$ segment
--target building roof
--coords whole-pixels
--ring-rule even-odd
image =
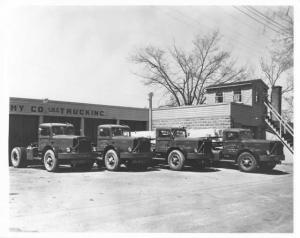
[[[99,127],[104,128],[110,128],[114,127],[123,128],[129,128],[129,126],[125,125],[111,124],[102,124],[104,125],[99,125],[98,128],[101,128]]]
[[[166,126],[164,127],[158,127],[155,129],[163,129],[170,130],[183,129],[187,129],[185,127],[179,126],[175,127],[177,126],[174,126],[170,127]]]
[[[263,80],[259,79],[256,79],[252,80],[242,81],[230,83],[224,83],[214,84],[207,87],[206,90],[215,89],[230,87],[235,87],[236,85],[236,87],[240,86],[251,85],[258,82],[262,83],[264,86],[264,87],[268,89],[269,88],[265,82]]]
[[[228,131],[233,132],[248,131],[252,131],[250,129],[244,128],[227,128],[223,130],[224,132]]]
[[[73,124],[67,123],[44,123],[40,124],[40,126],[45,127],[60,126],[73,126]]]

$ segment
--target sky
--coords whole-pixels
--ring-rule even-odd
[[[231,51],[238,64],[248,66],[252,71],[254,78],[260,78],[259,61],[261,57],[266,56],[274,33],[268,29],[231,6],[170,6],[166,7],[162,6],[19,6],[11,9],[7,19],[6,50],[6,77],[9,89],[9,97],[18,97],[44,99],[112,105],[139,107],[148,107],[148,93],[154,91],[153,104],[155,108],[161,105],[166,99],[161,90],[144,85],[141,79],[135,74],[142,72],[140,67],[130,61],[130,56],[139,49],[150,45],[167,48],[175,42],[180,47],[189,49],[195,36],[209,33],[215,30],[219,30],[222,36],[220,47],[225,50]],[[262,12],[274,8],[270,7],[255,7]]]

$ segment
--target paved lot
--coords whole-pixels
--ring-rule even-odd
[[[48,232],[52,231],[69,232],[83,231],[94,232],[293,232],[293,169],[292,164],[284,164],[277,167],[273,172],[268,174],[258,173],[243,173],[237,170],[235,166],[224,166],[202,170],[195,170],[188,168],[181,172],[171,171],[164,166],[156,167],[145,172],[129,172],[125,169],[120,172],[111,172],[95,168],[89,172],[73,171],[69,168],[62,168],[59,173],[48,173],[40,166],[22,169],[10,168],[10,231]]]

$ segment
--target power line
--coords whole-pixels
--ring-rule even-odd
[[[280,32],[277,30],[268,25],[267,25],[254,17],[250,15],[244,11],[235,6],[232,6],[240,12],[246,15],[257,22],[265,26],[266,27],[267,27],[273,31],[277,33],[282,34],[282,32]]]
[[[252,9],[255,11],[259,14],[266,18],[267,20],[268,18],[270,22],[271,21],[278,25],[284,29],[287,29],[286,26],[283,25],[279,23],[270,17],[265,14],[263,14],[263,13],[259,11],[255,8],[251,6],[248,7]]]
[[[277,23],[271,19],[266,17],[266,16],[261,13],[257,11],[255,10],[257,9],[253,9],[250,7],[246,7],[245,5],[244,9],[245,8],[250,12],[253,14],[254,14],[258,17],[264,21],[265,21],[270,24],[277,29],[283,32],[288,34],[288,32],[285,27],[282,27]]]
[[[235,19],[236,20],[237,20],[236,22],[246,26],[248,26],[248,28],[253,29],[251,30],[257,31],[257,28],[253,28],[252,25],[249,24],[243,21],[242,22],[240,18],[239,20],[235,15],[231,14],[227,11],[225,11],[225,8],[220,6],[215,6],[222,9],[224,13],[225,12],[228,15]],[[270,41],[272,41],[272,38],[269,37],[264,34],[261,35],[267,40]]]
[[[250,42],[248,38],[244,37],[242,37],[246,40],[242,42],[237,40],[237,38],[228,37],[232,40],[237,41],[242,45],[247,45],[246,48],[250,48],[253,52],[254,51],[259,54],[264,53],[264,52],[259,49],[256,48],[252,43],[253,42]],[[187,17],[191,19],[198,24],[198,23],[202,24],[203,22],[198,21],[198,20],[193,18],[190,16],[184,14],[179,11],[175,10],[174,11],[178,13],[182,16]],[[212,29],[212,28],[207,25],[205,26],[209,28]],[[239,36],[243,36],[242,34],[238,34]],[[246,42],[246,41],[250,43],[248,45]],[[257,51],[259,50],[260,52]]]

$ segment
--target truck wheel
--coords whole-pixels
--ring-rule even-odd
[[[14,147],[11,153],[11,162],[13,166],[13,167],[18,168],[26,167],[27,165],[27,158],[26,149],[23,147]]]
[[[175,170],[177,171],[182,170],[183,167],[185,162],[185,157],[183,153],[181,151],[177,150],[172,150],[174,151],[171,151],[168,157],[168,162],[170,169]]]
[[[44,155],[44,160],[43,158],[44,164],[45,169],[49,172],[55,172],[58,168],[58,160],[55,155],[53,151],[51,150],[47,150],[45,154]]]
[[[273,170],[276,165],[276,163],[261,163],[260,165],[260,169],[263,171],[269,171]]]
[[[257,161],[254,155],[248,152],[244,152],[240,154],[238,158],[238,165],[241,171],[246,172],[252,172],[256,170],[257,166]]]
[[[116,152],[115,150],[111,149],[106,152],[104,160],[106,169],[110,171],[117,171],[119,169],[120,165],[120,161],[119,157]]]

